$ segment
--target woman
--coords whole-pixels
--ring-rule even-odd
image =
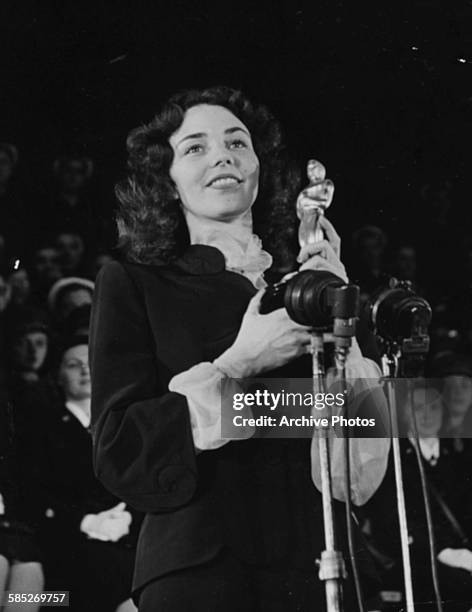
[[[91,305],[94,288],[94,283],[87,278],[71,277],[62,278],[54,283],[48,294],[48,304],[49,310],[55,322],[57,329],[63,332],[67,329],[68,319],[76,309]]]
[[[294,237],[295,192],[283,169],[279,126],[265,109],[252,106],[240,93],[225,87],[175,95],[150,124],[132,132],[129,138],[129,179],[117,191],[121,206],[118,224],[128,263],[113,262],[104,267],[97,278],[91,328],[92,407],[96,473],[116,496],[147,514],[140,536],[134,584],[140,610],[305,610],[323,600],[323,587],[313,575],[313,564],[323,547],[321,497],[311,481],[310,440],[243,440],[230,442],[221,437],[219,385],[222,377],[310,375],[309,330],[291,321],[283,309],[261,316],[259,304],[265,283],[263,273],[273,265],[281,269],[290,258],[288,245]],[[322,220],[327,239],[302,249],[297,258],[304,268],[325,269],[345,278],[345,270],[339,259],[339,239],[330,222]],[[376,365],[363,358],[356,343],[349,362],[352,375],[377,377]],[[383,475],[388,447],[384,444],[375,476],[368,478],[375,488]],[[317,186],[307,195],[318,196]]]
[[[472,360],[468,356],[455,353],[444,353],[436,365],[435,374],[442,379],[442,392],[447,413],[447,417],[443,426],[443,435],[457,440],[470,438],[472,430],[471,424],[472,418]],[[459,452],[461,450],[459,441],[456,445]],[[467,440],[463,440],[462,444],[466,444]]]
[[[471,438],[472,428],[472,361],[467,355],[451,352],[442,354],[436,361],[434,365],[434,373],[440,380],[445,412],[441,433],[442,437],[450,438],[449,442],[455,461],[455,473],[464,485],[456,492],[461,494],[458,498],[457,512],[470,540],[472,541],[472,442]]]
[[[125,610],[135,610],[129,598],[134,561],[135,536],[129,534],[132,528],[132,516],[123,503],[105,490],[94,475],[91,461],[90,410],[90,376],[88,364],[88,339],[84,336],[73,336],[63,342],[60,353],[58,373],[58,383],[62,392],[62,403],[51,407],[35,421],[35,434],[31,444],[31,470],[36,476],[36,506],[45,570],[47,589],[70,589],[70,606],[78,612],[113,612],[119,605],[128,600]]]

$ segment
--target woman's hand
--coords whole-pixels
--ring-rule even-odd
[[[319,220],[320,226],[326,235],[326,239],[312,244],[308,244],[301,248],[297,260],[301,265],[299,271],[306,270],[325,270],[331,272],[342,279],[343,281],[348,282],[348,280],[345,268],[340,259],[340,251],[341,241],[339,236],[330,222],[322,215]]]
[[[132,521],[132,517],[130,513],[125,510],[126,504],[121,501],[118,505],[108,510],[100,512],[96,514],[88,514],[82,520],[80,526],[80,530],[92,539],[97,539],[103,541],[110,541],[115,542],[129,533],[129,528]]]
[[[291,360],[308,352],[311,340],[310,328],[298,324],[291,320],[286,311],[282,308],[263,315],[259,313],[260,303],[264,290],[260,290],[251,300],[245,314],[237,337],[232,346],[214,361],[215,365],[227,375],[233,378],[242,378],[256,375],[261,373],[284,365]]]

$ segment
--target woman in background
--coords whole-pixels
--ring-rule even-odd
[[[37,479],[36,510],[40,528],[40,539],[43,553],[47,588],[51,590],[70,590],[70,609],[80,612],[113,612],[119,605],[128,600],[123,610],[135,610],[129,598],[133,568],[136,526],[133,517],[122,502],[106,491],[94,475],[92,464],[92,442],[90,434],[90,376],[88,364],[88,337],[74,335],[63,342],[60,351],[57,377],[62,401],[35,420],[35,432],[30,460],[36,464],[31,468]]]
[[[434,374],[442,379],[442,391],[446,412],[442,432],[444,436],[458,439],[455,444],[457,451],[461,453],[461,448],[470,445],[468,440],[472,435],[472,360],[465,355],[450,352],[443,354],[434,365]]]

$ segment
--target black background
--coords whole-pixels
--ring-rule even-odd
[[[367,3],[348,0],[261,0],[230,2],[109,2],[30,0],[2,3],[0,10],[0,85],[1,89],[0,140],[16,143],[21,151],[20,172],[33,183],[49,174],[53,158],[72,149],[93,156],[103,193],[111,197],[113,181],[122,173],[127,131],[150,118],[163,100],[177,89],[222,83],[241,88],[252,97],[268,105],[282,121],[290,148],[303,166],[308,156],[323,160],[337,189],[331,215],[342,234],[367,221],[401,234],[403,226],[420,228],[428,207],[420,203],[422,186],[447,178],[453,185],[453,199],[457,219],[467,214],[470,189],[469,167],[472,129],[472,2],[468,0],[424,0]]]

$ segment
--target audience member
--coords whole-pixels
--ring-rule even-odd
[[[431,365],[431,374],[440,379],[442,384],[442,393],[446,412],[442,430],[443,435],[451,438],[466,439],[472,437],[472,359],[468,356],[453,352],[444,352],[437,356]]]
[[[64,331],[66,335],[71,336],[75,335],[88,336],[89,334],[90,319],[91,313],[91,308],[90,304],[84,304],[73,309],[64,321]]]
[[[385,253],[387,245],[387,237],[383,230],[375,226],[365,226],[354,232],[352,240],[353,246],[353,258],[352,267],[349,272],[351,280],[359,284],[362,292],[364,296],[370,294],[382,284],[386,280],[385,265]]]
[[[81,156],[65,156],[55,160],[53,167],[55,186],[53,198],[45,217],[49,226],[42,225],[42,231],[56,234],[65,230],[86,237],[92,248],[96,244],[99,232],[98,215],[90,196],[90,182],[93,172],[93,163],[91,159]]]
[[[11,292],[10,307],[24,307],[30,302],[31,296],[31,285],[28,271],[22,264],[22,262],[17,258],[13,263],[8,274],[7,280],[10,286]]]
[[[57,234],[56,241],[56,245],[60,254],[60,259],[62,271],[64,276],[82,276],[85,272],[85,248],[84,241],[81,235],[75,232],[69,231],[65,231]]]
[[[137,523],[125,505],[106,491],[95,477],[92,462],[92,441],[90,433],[90,376],[88,364],[88,338],[76,336],[65,340],[59,352],[57,380],[61,390],[61,400],[56,410],[51,410],[37,421],[35,438],[32,442],[35,451],[39,489],[38,516],[42,517],[40,534],[45,561],[46,589],[68,588],[71,592],[71,610],[83,612],[112,612],[121,603],[129,599],[133,569]]]
[[[393,255],[392,270],[393,276],[400,280],[408,281],[412,283],[412,288],[418,293],[422,293],[418,281],[418,276],[417,253],[415,247],[409,244],[403,244],[397,248]]]
[[[15,312],[9,319],[9,338],[11,358],[10,363],[11,375],[26,383],[37,382],[40,378],[40,374],[45,364],[48,351],[49,336],[47,316],[43,312],[33,309],[26,309]]]
[[[54,404],[56,392],[51,382],[48,371],[50,340],[50,331],[47,317],[44,312],[31,309],[13,312],[8,321],[8,344],[9,348],[8,373],[6,385],[9,401],[13,409],[12,413],[16,434],[16,441],[19,452],[28,451],[28,441],[30,436],[34,436],[34,418],[37,413],[50,410]]]
[[[39,303],[46,303],[47,296],[53,284],[61,278],[62,274],[60,264],[60,254],[57,248],[49,243],[42,244],[34,251],[31,266],[31,277],[34,294]]]
[[[51,288],[48,295],[48,305],[52,316],[57,326],[58,330],[62,331],[65,322],[72,312],[75,309],[85,305],[91,306],[94,287],[94,283],[90,280],[78,277],[68,277],[58,280]]]

